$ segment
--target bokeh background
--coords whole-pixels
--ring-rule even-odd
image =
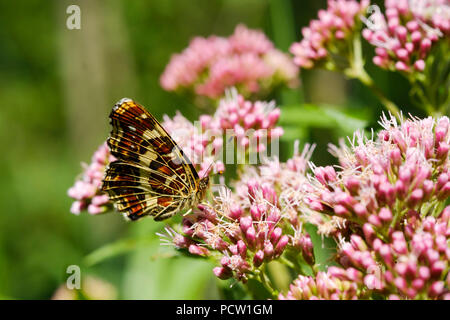
[[[90,297],[132,299],[208,299],[227,298],[228,282],[221,282],[213,277],[212,266],[204,260],[170,256],[170,250],[163,250],[155,233],[165,226],[150,219],[135,223],[127,223],[117,212],[93,217],[86,213],[76,216],[69,212],[71,200],[67,195],[67,190],[81,171],[80,161],[89,162],[92,153],[106,138],[109,132],[108,115],[113,104],[123,97],[131,97],[143,104],[159,119],[165,113],[173,116],[178,109],[192,121],[202,112],[186,98],[163,91],[159,84],[159,78],[172,53],[181,51],[195,35],[230,35],[238,23],[263,30],[279,49],[287,51],[291,43],[300,39],[301,29],[326,5],[325,1],[285,0],[155,0],[67,1],[66,0],[0,1],[0,138],[2,150],[0,158],[0,299],[50,299],[67,278],[66,268],[70,265],[80,265],[82,279],[89,282]],[[299,89],[279,91],[274,97],[283,110],[281,121],[286,130],[281,151],[282,160],[290,156],[294,139],[319,144],[312,160],[318,164],[332,163],[334,159],[327,153],[327,144],[349,134],[356,128],[378,128],[377,122],[382,111],[380,102],[356,81],[348,81],[338,74],[322,71],[302,71],[301,76],[302,85]],[[375,69],[367,55],[368,69],[380,88],[406,112],[421,116],[420,111],[409,107],[407,82],[397,75]],[[66,25],[66,7],[75,3],[81,7],[81,30],[67,30]],[[327,105],[329,111],[323,113],[316,105]]]

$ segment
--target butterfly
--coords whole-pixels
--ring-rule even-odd
[[[117,160],[109,163],[102,185],[102,191],[107,193],[118,211],[122,212],[128,219],[135,220],[145,216],[153,216],[156,221],[167,219],[184,209],[189,209],[198,204],[205,196],[209,183],[209,176],[200,178],[191,162],[181,149],[157,120],[139,104],[128,98],[122,98],[113,108],[109,116],[112,129],[107,142],[112,154]]]

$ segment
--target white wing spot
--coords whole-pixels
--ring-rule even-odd
[[[121,100],[117,102],[113,108],[113,110],[117,110],[122,104],[128,102],[132,102],[132,100],[128,98],[122,98]]]

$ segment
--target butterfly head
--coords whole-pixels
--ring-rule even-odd
[[[205,197],[206,193],[206,191],[209,187],[209,176],[202,177],[199,181],[197,196],[197,200],[200,202]]]

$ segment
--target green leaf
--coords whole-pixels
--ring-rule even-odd
[[[238,282],[234,279],[222,280],[217,279],[215,284],[217,285],[220,295],[220,299],[231,300],[249,300],[252,298],[250,294],[246,288],[241,284],[243,283]]]
[[[317,233],[317,228],[314,224],[307,223],[305,226],[306,229],[311,238],[313,245],[314,254],[315,258],[315,263],[319,268],[322,272],[327,270],[328,266],[337,264],[334,261],[334,257],[336,253],[336,242],[331,238],[326,237],[322,236]]]
[[[337,126],[343,132],[347,135],[352,135],[356,130],[360,130],[364,129],[367,125],[368,121],[350,115],[340,110],[333,107],[324,107],[323,109],[326,114],[334,119]]]
[[[179,256],[172,258],[162,258],[164,254],[174,249],[169,248],[163,250],[155,233],[162,229],[162,224],[156,223],[150,219],[132,225],[132,233],[136,236],[152,235],[149,244],[143,247],[138,248],[129,254],[123,280],[123,299],[211,299],[218,298],[217,288],[210,286],[210,282],[214,281],[213,266],[209,260],[203,259],[192,259],[187,257]]]
[[[262,283],[254,279],[249,279],[246,285],[247,285],[249,291],[252,296],[253,299],[260,300],[266,300],[272,298],[273,298],[269,291],[264,287]]]
[[[281,139],[283,140],[281,141],[288,141],[290,142],[298,139],[302,140],[302,138],[306,137],[306,131],[304,128],[291,126],[285,126],[283,127],[284,133]]]
[[[97,249],[85,257],[84,261],[87,266],[92,266],[112,257],[128,252],[152,243],[153,239],[148,237],[122,239],[112,243],[107,244]]]
[[[301,104],[299,105],[283,106],[280,118],[280,124],[284,125],[288,128],[303,128],[307,127],[324,128],[338,129],[344,134],[348,135],[359,129],[364,129],[368,123],[367,119],[363,119],[351,114],[351,110],[342,109],[336,106],[328,105],[324,105]]]
[[[295,29],[295,25],[291,0],[270,0],[269,5],[272,35],[276,47],[287,52],[291,44],[296,40]],[[287,88],[282,88],[280,94],[281,101],[284,103],[298,103],[303,101],[303,87],[294,90]]]
[[[332,128],[335,124],[335,120],[330,116],[325,113],[322,109],[315,105],[307,104],[299,104],[301,105],[282,106],[281,108],[282,112],[279,120],[281,125],[285,124],[292,125],[299,127],[311,127],[328,128]]]

